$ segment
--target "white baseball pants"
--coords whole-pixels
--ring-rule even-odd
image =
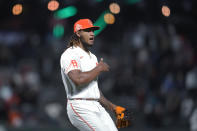
[[[105,109],[101,106],[99,102],[95,101],[81,100],[68,100],[67,105],[67,112],[69,119],[73,126],[74,126],[81,131],[118,131],[117,127],[115,125],[111,117]]]

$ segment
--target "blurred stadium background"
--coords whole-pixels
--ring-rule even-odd
[[[99,60],[102,56],[111,68],[111,72],[102,74],[99,78],[99,85],[105,96],[114,103],[133,109],[135,120],[131,128],[121,129],[123,131],[197,131],[197,111],[196,107],[197,69],[197,43],[196,39],[197,21],[197,2],[194,0],[0,0],[0,104],[0,131],[76,131],[69,122],[66,113],[66,96],[60,73],[59,59],[61,54],[65,49],[68,41],[73,32],[73,23],[80,18],[88,18],[92,19],[95,25],[101,26],[101,30],[95,32],[96,36],[95,44],[92,50],[97,56]]]

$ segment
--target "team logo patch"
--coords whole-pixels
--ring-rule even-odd
[[[93,25],[93,23],[89,20],[88,19],[88,24],[91,25]]]
[[[77,64],[76,60],[71,60],[71,62],[74,68],[78,68],[78,64]]]
[[[75,30],[78,31],[78,30],[82,29],[82,25],[78,24],[76,24]]]

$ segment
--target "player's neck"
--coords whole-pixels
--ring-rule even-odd
[[[82,44],[82,42],[79,43],[81,44],[77,45],[82,49],[89,54],[90,53],[88,47],[84,46],[86,44]]]

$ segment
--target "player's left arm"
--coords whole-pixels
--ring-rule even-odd
[[[123,128],[127,127],[131,125],[131,120],[133,120],[132,112],[123,107],[119,106],[116,105],[111,102],[105,98],[101,91],[100,92],[100,100],[99,100],[102,105],[106,108],[109,109],[109,110],[114,112],[116,116],[116,124],[117,128]]]
[[[121,114],[122,112],[126,110],[126,108],[116,105],[111,102],[105,98],[102,92],[100,90],[100,97],[99,101],[101,104],[102,105],[109,110],[113,112],[117,115],[117,114]]]
[[[114,104],[105,98],[102,92],[100,90],[100,97],[99,101],[101,104],[102,105],[109,110],[113,112],[117,111],[116,110],[117,105]]]

